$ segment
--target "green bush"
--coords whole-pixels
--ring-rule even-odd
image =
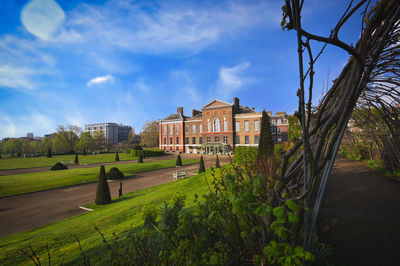
[[[87,155],[87,151],[85,146],[83,150],[83,155],[86,156]]]
[[[146,157],[150,157],[163,156],[165,153],[165,151],[161,149],[144,149]]]
[[[119,161],[119,159],[120,161],[118,152],[117,150],[115,157],[115,161]]]
[[[124,174],[116,167],[111,168],[108,172],[107,175],[106,174],[108,180],[115,180],[122,179],[124,178]]]
[[[143,151],[139,151],[138,154],[139,154],[138,157],[138,163],[143,163]]]
[[[142,209],[142,217],[144,221],[144,227],[148,229],[153,229],[157,224],[156,220],[158,215],[158,212],[156,207],[152,204],[147,204],[149,205],[144,205]]]
[[[50,147],[48,147],[47,156],[47,158],[51,158],[52,156],[52,152]]]
[[[182,166],[182,161],[180,155],[178,154],[176,161],[176,166]]]
[[[103,164],[100,168],[100,170],[98,178],[99,178],[98,183],[95,202],[97,205],[101,205],[110,203],[111,201],[111,197],[106,175],[104,166]]]
[[[52,166],[50,170],[52,171],[59,170],[63,170],[68,169],[68,167],[60,162],[58,162],[53,166]]]
[[[75,154],[74,164],[77,165],[79,165],[79,161],[78,154]]]
[[[201,156],[200,159],[199,171],[197,172],[201,173],[205,172],[205,167],[204,163],[203,156]]]
[[[258,148],[254,147],[239,146],[235,148],[234,161],[238,164],[244,166],[254,167],[257,157],[257,149]]]

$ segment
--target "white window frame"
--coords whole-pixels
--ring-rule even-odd
[[[223,124],[223,128],[224,132],[227,132],[228,130],[228,124],[226,119],[224,116]]]
[[[167,125],[164,125],[164,133],[163,131],[164,134],[162,135],[167,135]]]
[[[282,124],[282,120],[281,119],[277,119],[277,124]]]
[[[179,125],[176,125],[175,130],[176,128],[175,132],[176,130],[176,134],[179,134]]]
[[[170,128],[170,135],[173,135],[173,125],[171,123]]]
[[[211,132],[211,126],[210,121],[211,120],[207,119],[207,132]]]
[[[247,120],[245,121],[244,122],[244,129],[247,133],[248,132],[250,131],[249,124],[250,124],[248,120]]]
[[[192,126],[192,133],[196,133],[196,126],[194,123]]]
[[[200,124],[199,127],[199,133],[202,133],[202,124]]]
[[[276,134],[276,127],[273,127],[271,128],[272,134]]]
[[[277,133],[280,134],[282,133],[282,130],[279,126],[277,129]]]
[[[220,122],[219,118],[215,118],[213,122],[213,132],[220,132]]]
[[[259,131],[259,120],[254,120],[254,131]]]
[[[239,132],[240,130],[240,121],[236,121],[235,124],[235,128],[236,132]]]

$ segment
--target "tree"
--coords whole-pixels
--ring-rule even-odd
[[[71,153],[74,152],[75,148],[79,141],[79,136],[81,132],[81,130],[78,126],[74,125],[69,125],[65,126],[61,125],[58,125],[57,130],[57,136],[65,148],[66,148],[67,152]]]
[[[221,168],[218,155],[216,155],[216,168]]]
[[[176,166],[182,166],[182,161],[179,153],[176,160]]]
[[[83,132],[80,136],[79,143],[80,149],[84,149],[86,152],[87,153],[89,151],[93,151],[95,148],[95,142],[93,136],[88,132]],[[85,155],[87,154],[82,154]]]
[[[84,147],[83,150],[83,155],[86,156],[87,154],[86,147]]]
[[[111,202],[111,197],[106,175],[104,166],[103,164],[100,168],[100,170],[98,178],[98,187],[97,187],[95,203],[98,205],[100,205],[107,204]]]
[[[138,153],[138,163],[143,163],[143,150],[138,151],[139,155]]]
[[[140,135],[135,134],[135,130],[132,128],[133,129],[129,132],[128,139],[128,144],[132,147],[133,145],[137,145],[140,144]]]
[[[140,137],[141,138],[140,143],[142,146],[151,147],[158,147],[159,145],[159,126],[158,121],[147,121],[142,130]]]
[[[201,173],[205,172],[205,167],[204,163],[203,156],[201,156],[200,159],[199,171],[197,172]]]
[[[298,117],[297,117],[293,115],[289,115],[288,118],[288,122],[289,126],[288,131],[288,139],[291,143],[292,142],[301,138],[301,132],[302,130]]]
[[[119,157],[118,152],[117,150],[115,157],[115,161],[119,161],[120,160]]]
[[[104,150],[106,145],[106,138],[104,132],[105,131],[100,130],[96,130],[93,135],[94,145],[95,149],[97,149],[99,151]]]
[[[51,147],[48,147],[47,156],[47,158],[51,158],[52,156],[52,154]]]
[[[78,155],[76,152],[75,157],[74,164],[77,165],[79,165],[79,162]]]
[[[259,160],[268,157],[272,156],[274,152],[274,144],[272,138],[271,125],[269,116],[266,111],[263,111],[262,113],[261,126],[260,137],[259,141],[257,159]]]

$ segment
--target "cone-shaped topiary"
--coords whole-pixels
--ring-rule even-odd
[[[98,185],[96,193],[96,197],[95,202],[97,205],[107,204],[111,202],[111,197],[106,175],[104,166],[103,164],[100,168],[99,176]]]
[[[83,151],[83,155],[86,156],[87,154],[86,147],[84,147]]]
[[[220,165],[219,158],[217,154],[216,159],[216,168],[221,168]]]
[[[118,152],[117,150],[115,157],[115,161],[119,161],[119,159],[120,161]]]
[[[200,157],[200,162],[199,171],[197,172],[201,173],[205,172],[205,168],[204,163],[203,156]]]
[[[47,158],[51,158],[52,156],[51,148],[49,147],[48,146],[47,157]]]
[[[0,155],[0,160],[2,157],[1,156],[1,152]]]
[[[79,165],[79,162],[78,155],[76,152],[74,163],[75,165]]]
[[[261,125],[261,129],[258,148],[257,158],[258,160],[267,157],[272,156],[274,153],[274,144],[272,138],[270,119],[268,114],[266,113],[268,112],[263,111],[262,114]]]
[[[176,160],[176,166],[182,166],[182,161],[179,153]]]
[[[139,151],[138,159],[138,163],[143,163],[143,151]]]

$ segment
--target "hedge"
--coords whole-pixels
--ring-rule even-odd
[[[235,148],[234,159],[235,163],[245,166],[254,166],[257,156],[257,148],[255,147],[238,146]]]
[[[161,156],[165,154],[164,150],[160,149],[144,149],[144,157],[150,157]],[[132,157],[138,157],[140,152],[143,150],[128,149],[127,148],[126,153],[130,153]]]

